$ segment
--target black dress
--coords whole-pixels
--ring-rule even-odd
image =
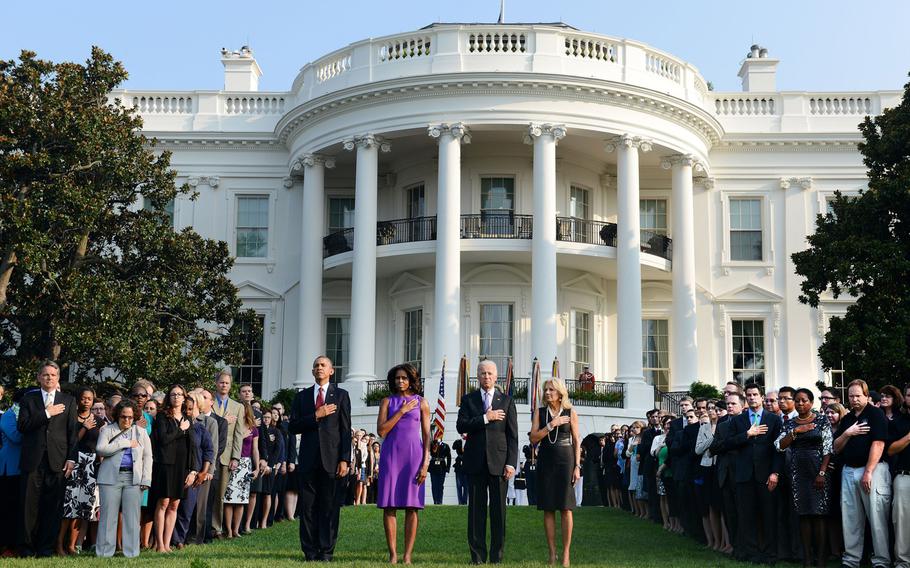
[[[818,411],[814,421],[815,429],[796,435],[789,445],[791,458],[788,465],[790,474],[793,506],[798,515],[826,515],[830,513],[831,491],[831,477],[826,475],[824,488],[819,490],[814,487],[814,482],[821,467],[823,456],[833,454],[833,442],[830,424],[824,413]],[[795,419],[785,420],[780,436],[774,444],[779,448],[782,440],[800,425]]]
[[[188,472],[198,468],[195,458],[195,435],[192,428],[182,430],[179,423],[188,420],[184,415],[180,422],[169,416],[159,415],[153,425],[153,466],[150,504],[160,499],[181,499],[185,493],[184,485]]]
[[[572,442],[571,425],[567,423],[548,433],[539,443],[537,465],[537,509],[546,511],[574,510],[576,502],[574,489],[572,483],[572,476],[575,466],[575,450]],[[539,408],[539,425],[546,425],[549,421],[548,408]],[[559,415],[570,414],[571,410],[562,409]]]

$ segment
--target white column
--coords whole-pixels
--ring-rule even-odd
[[[463,123],[433,125],[428,128],[428,135],[438,140],[437,230],[435,272],[433,335],[433,347],[428,367],[432,378],[440,376],[443,358],[447,359],[447,375],[452,379],[450,384],[454,387],[458,365],[462,352],[460,346],[460,226],[461,204],[461,143],[470,143],[470,135]],[[446,392],[454,392],[447,386]]]
[[[301,217],[302,231],[300,270],[297,369],[297,374],[293,385],[300,389],[312,381],[311,370],[313,360],[322,353],[322,333],[323,240],[325,229],[325,205],[324,176],[325,168],[334,168],[334,158],[328,158],[315,154],[307,154],[300,158],[293,167],[295,173],[304,175],[303,193]]]
[[[375,379],[376,319],[376,263],[378,187],[378,155],[380,150],[388,152],[391,146],[373,133],[344,140],[343,145],[348,152],[356,149],[355,203],[351,297],[350,362],[345,381],[366,381]]]
[[[696,161],[691,155],[676,155],[668,158],[662,164],[663,168],[672,167],[671,195],[672,225],[672,293],[671,345],[671,390],[684,390],[698,378],[695,266],[693,190],[692,174]]]
[[[542,379],[551,376],[552,362],[557,353],[557,319],[558,315],[557,296],[556,215],[556,146],[558,141],[566,136],[565,125],[531,124],[524,141],[533,145],[533,227],[532,250],[532,284],[531,337],[532,355],[540,360]]]
[[[617,380],[622,382],[643,383],[642,349],[642,316],[640,250],[639,158],[638,151],[650,151],[650,141],[624,134],[608,144],[607,150],[617,149],[617,180],[618,216],[617,239]]]

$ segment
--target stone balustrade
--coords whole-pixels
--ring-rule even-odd
[[[161,92],[116,91],[111,95],[121,99],[125,106],[136,108],[152,131],[186,130],[195,131],[232,130],[230,120],[237,119],[236,131],[271,132],[289,109],[350,89],[384,81],[406,85],[410,77],[424,83],[430,78],[495,73],[504,78],[535,74],[564,77],[567,82],[599,80],[618,86],[627,85],[670,95],[682,103],[695,106],[716,117],[726,132],[855,132],[858,117],[880,114],[881,110],[899,103],[900,91],[854,93],[756,92],[712,92],[695,66],[639,42],[583,32],[561,25],[475,25],[439,24],[415,32],[365,40],[344,47],[304,66],[287,93],[231,93],[220,91]]]

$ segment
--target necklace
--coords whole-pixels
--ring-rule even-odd
[[[557,427],[550,431],[547,432],[547,439],[551,445],[555,444],[558,439],[559,431],[558,433],[559,427]],[[548,405],[547,412],[549,420],[550,421],[560,415],[561,415],[562,410],[558,414],[554,416],[552,411]],[[555,433],[555,437],[553,438],[549,437]]]
[[[802,418],[798,416],[797,416],[795,420],[799,423],[802,424],[806,424],[815,420],[816,416],[815,413],[810,413],[806,418]]]
[[[91,411],[89,409],[89,411],[85,416],[79,415],[78,414],[77,418],[80,423],[84,423],[89,417],[91,415]]]

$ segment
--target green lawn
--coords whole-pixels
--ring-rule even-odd
[[[572,561],[573,565],[595,565],[630,568],[649,567],[685,567],[744,566],[721,555],[705,550],[688,539],[666,533],[657,525],[636,519],[627,514],[599,508],[587,507],[576,511]],[[297,523],[284,523],[233,541],[221,541],[204,546],[193,546],[166,556],[144,552],[139,558],[128,560],[118,556],[105,562],[87,554],[77,558],[64,558],[3,561],[5,567],[51,567],[116,565],[121,566],[174,566],[275,567],[297,565],[303,559],[299,547]],[[427,566],[468,565],[469,554],[466,542],[467,508],[454,506],[431,506],[422,513],[414,560],[415,564]],[[387,563],[380,511],[371,506],[357,508],[347,507],[342,512],[341,531],[334,564],[343,567],[361,567]],[[530,507],[510,507],[508,511],[505,563],[517,566],[544,566],[547,556],[541,513]],[[404,524],[399,514],[399,532]]]

